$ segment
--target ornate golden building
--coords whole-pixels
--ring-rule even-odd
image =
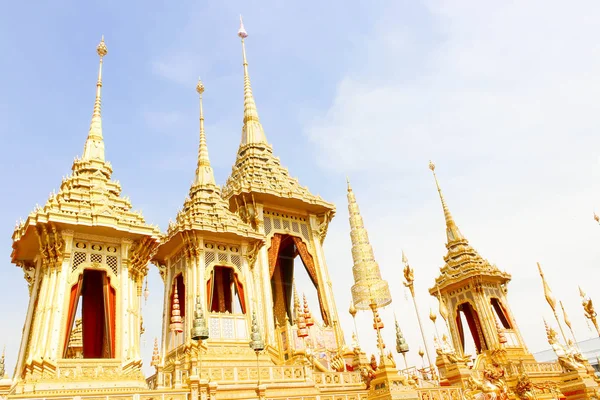
[[[102,66],[107,49],[103,39],[97,49],[100,63],[93,114],[82,157],[74,161],[71,176],[65,178],[43,207],[37,207],[14,230],[12,262],[23,269],[29,288],[29,303],[14,377],[5,375],[3,355],[0,366],[0,395],[10,398],[143,399],[318,399],[323,400],[505,398],[597,398],[599,389],[589,363],[567,342],[563,345],[554,330],[547,325],[548,338],[558,357],[558,363],[537,363],[526,347],[507,301],[507,286],[510,276],[485,260],[469,245],[452,218],[436,179],[446,221],[448,255],[430,294],[437,297],[451,339],[435,337],[437,362],[419,370],[406,366],[400,371],[380,334],[384,325],[378,310],[392,302],[390,287],[381,274],[355,196],[348,182],[348,201],[354,277],[352,315],[358,310],[372,311],[380,354],[368,357],[355,342],[347,346],[339,319],[330,277],[322,246],[336,208],[291,177],[268,144],[252,93],[245,47],[246,32],[242,24],[238,33],[242,43],[244,106],[242,137],[232,171],[223,189],[217,186],[210,163],[203,109],[204,84],[199,81],[199,148],[194,181],[166,233],[146,223],[121,194],[120,184],[111,179],[112,166],[105,160],[101,113]],[[150,262],[158,268],[164,284],[161,342],[156,341],[151,364],[157,371],[149,378],[143,376],[139,342],[143,329],[141,310],[144,282]],[[299,268],[304,268],[317,294],[319,309],[311,311],[306,300],[298,295],[294,280]],[[477,351],[474,363],[465,351],[465,337],[471,334]],[[408,349],[397,322],[397,352],[404,354]],[[413,270],[406,264],[405,277],[414,299]],[[583,306],[596,318],[590,301]],[[316,323],[313,312],[320,314],[322,323]]]

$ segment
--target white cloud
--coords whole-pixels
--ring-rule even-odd
[[[591,219],[593,206],[600,207],[598,153],[600,136],[594,132],[598,127],[600,80],[596,77],[600,66],[599,26],[600,8],[595,2],[583,2],[567,7],[559,2],[454,2],[432,1],[428,5],[432,20],[423,33],[382,18],[372,36],[351,49],[356,55],[355,66],[341,80],[330,108],[304,128],[320,155],[325,168],[354,175],[355,189],[383,274],[397,294],[401,289],[400,247],[405,249],[415,269],[422,317],[427,319],[429,305],[438,307],[426,292],[443,261],[445,239],[443,217],[427,162],[431,158],[438,163],[438,174],[451,209],[464,234],[485,258],[514,275],[508,291],[512,309],[532,352],[548,348],[541,316],[553,318],[544,299],[535,262],[540,261],[555,295],[564,302],[580,339],[590,336],[577,296],[577,285],[586,285],[594,298],[593,284],[598,278],[600,228]],[[348,272],[351,266],[347,214],[342,208],[331,227],[326,249],[331,270]],[[420,340],[412,306],[398,293],[393,304],[412,349],[418,350]],[[334,282],[341,314],[345,315],[351,278]],[[393,346],[392,318],[387,321],[386,342]],[[375,351],[373,333],[365,327],[360,336],[371,335],[370,350]],[[433,337],[432,323],[425,320],[428,337]],[[348,316],[342,320],[345,327],[352,327]],[[428,42],[421,37],[434,35],[436,40]],[[409,58],[420,45],[419,57]]]

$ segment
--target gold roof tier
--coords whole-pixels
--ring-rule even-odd
[[[169,223],[168,229],[154,258],[157,262],[163,260],[185,240],[184,231],[201,231],[207,233],[218,233],[220,238],[224,238],[229,235],[233,238],[244,238],[263,241],[263,236],[254,231],[252,227],[241,220],[239,216],[229,210],[227,201],[222,198],[220,188],[215,184],[214,173],[210,162],[204,126],[204,119],[202,97],[205,89],[203,83],[199,80],[196,89],[200,97],[200,129],[197,168],[194,181],[189,192],[189,196],[185,199],[183,209],[178,212],[175,221]]]
[[[501,271],[494,265],[479,255],[479,253],[471,246],[466,238],[462,235],[451,214],[445,200],[435,173],[435,166],[431,161],[429,167],[432,171],[441,202],[445,218],[447,239],[446,247],[448,251],[444,258],[445,264],[440,270],[440,274],[436,279],[436,286],[428,290],[431,294],[436,296],[438,289],[445,288],[471,277],[476,277],[481,280],[504,283],[510,281],[511,275],[506,272]]]
[[[348,180],[347,195],[348,201],[349,219],[351,228],[351,232],[353,267],[352,269],[355,283],[351,289],[354,307],[358,309],[367,310],[371,308],[370,305],[375,304],[379,307],[383,307],[390,304],[392,300],[388,283],[382,279],[378,263],[376,262],[371,244],[353,191]]]
[[[335,210],[335,206],[310,192],[308,188],[301,186],[297,179],[290,176],[288,170],[281,165],[279,158],[275,157],[271,146],[267,141],[265,133],[259,118],[249,78],[244,39],[248,36],[241,21],[238,35],[241,39],[244,71],[244,114],[241,143],[237,153],[237,157],[230,176],[227,180],[222,193],[224,198],[229,200],[233,208],[233,197],[243,194],[253,194],[256,201],[274,202],[285,207],[306,209],[317,214]]]
[[[52,193],[43,207],[38,206],[28,215],[27,219],[16,226],[12,237],[13,241],[12,262],[31,261],[38,251],[38,236],[47,231],[46,224],[50,224],[50,230],[76,226],[78,231],[99,234],[113,234],[115,230],[123,233],[123,236],[132,237],[147,236],[157,244],[160,234],[158,227],[146,224],[141,212],[131,210],[132,206],[128,198],[121,196],[121,187],[119,182],[111,180],[112,168],[109,162],[105,161],[101,113],[102,63],[107,51],[104,38],[96,48],[100,59],[99,73],[96,88],[96,96],[91,123],[82,158],[73,160],[72,175],[63,179],[58,193]]]

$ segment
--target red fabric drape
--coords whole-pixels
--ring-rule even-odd
[[[504,329],[512,329],[512,327],[509,319],[508,314],[501,303],[500,303],[498,299],[492,297],[491,302],[492,306],[498,317]]]
[[[182,318],[185,317],[186,311],[185,313],[186,307],[186,296],[184,279],[182,274],[179,274],[176,279],[177,288],[178,292],[178,297],[180,306],[181,316]]]
[[[103,286],[103,272],[94,270],[85,270],[84,274],[82,294],[83,294],[82,307],[82,328],[83,350],[84,358],[103,358],[103,348],[105,331],[102,326],[105,320]]]
[[[485,343],[482,343],[480,335],[480,325],[477,313],[473,309],[469,303],[464,303],[462,306],[462,310],[464,313],[472,336],[478,353],[479,353],[485,348]]]
[[[318,287],[319,283],[314,262],[312,255],[310,254],[306,245],[300,238],[295,236],[291,236],[297,249],[303,263],[314,285]]]
[[[234,280],[235,286],[236,284],[236,289],[238,293],[238,296],[240,300],[240,304],[242,311],[242,313],[246,314],[246,306],[244,290],[243,285],[240,281],[236,273],[233,273]]]
[[[325,307],[322,300],[321,288],[317,273],[315,264],[312,255],[310,254],[306,245],[300,238],[295,236],[291,236],[302,261],[311,279],[317,290],[318,298],[322,317],[325,325],[329,325],[329,316]]]
[[[213,294],[214,272],[214,268],[209,278],[207,281],[206,296],[207,305],[207,309],[212,312],[212,308],[213,298],[212,299]]]
[[[75,318],[77,307],[81,292],[82,288],[82,284],[83,274],[80,274],[78,280],[71,288],[67,318],[67,325],[65,331],[65,337],[64,344],[63,357],[67,357],[68,346]]]
[[[108,345],[104,350],[104,352],[109,359],[115,357],[115,353],[116,313],[116,293],[114,288],[110,284],[110,278],[104,273],[104,302],[105,324],[104,326],[105,330],[105,340]]]
[[[282,238],[282,235],[275,233],[271,239],[271,245],[268,252],[269,276],[272,277],[276,266],[277,260],[279,254],[279,250]]]

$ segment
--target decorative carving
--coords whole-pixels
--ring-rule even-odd
[[[253,269],[254,265],[256,261],[257,257],[259,251],[262,246],[262,242],[251,242],[247,247],[243,256],[246,260],[250,269]]]
[[[316,230],[317,235],[321,244],[323,243],[327,234],[329,224],[334,216],[334,210],[330,210],[318,216],[319,224]]]

